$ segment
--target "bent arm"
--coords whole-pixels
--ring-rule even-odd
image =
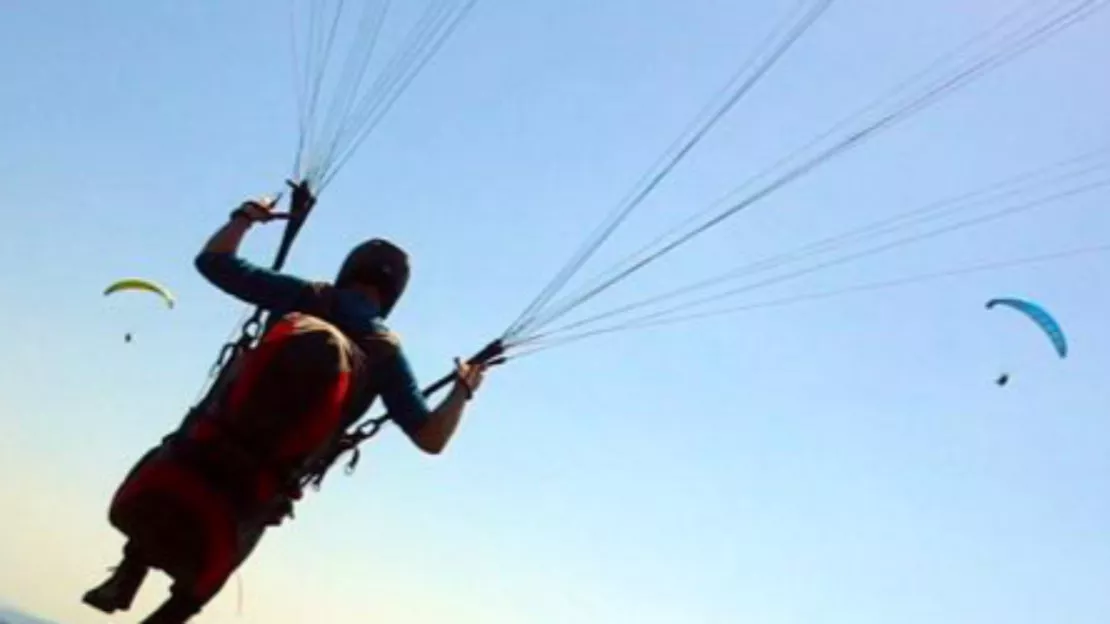
[[[271,310],[279,309],[284,310],[293,309],[297,301],[313,290],[313,285],[304,280],[256,266],[237,256],[238,248],[251,223],[248,219],[237,218],[230,221],[213,234],[196,258],[194,264],[198,271],[210,282],[225,292],[243,301]]]
[[[414,443],[421,449],[430,454],[439,454],[447,445],[454,435],[460,422],[468,398],[466,390],[456,384],[444,399],[431,414],[425,423],[410,436]]]
[[[468,397],[466,389],[457,384],[435,409],[429,409],[405,357],[398,351],[388,367],[387,377],[382,385],[382,399],[391,417],[419,449],[429,454],[440,454],[453,437],[459,425]]]

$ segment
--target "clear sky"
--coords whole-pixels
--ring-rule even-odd
[[[243,614],[237,615],[234,582],[199,622],[612,623],[899,624],[1100,624],[1110,621],[1110,401],[1107,257],[1094,256],[598,338],[492,372],[450,450],[440,457],[421,456],[393,429],[373,444],[354,478],[335,475],[300,508],[297,521],[271,533],[243,571]],[[191,260],[206,237],[244,197],[276,189],[289,171],[296,134],[287,9],[275,1],[205,2],[11,2],[0,21],[0,204],[6,228],[0,251],[0,319],[7,332],[0,377],[0,600],[70,624],[103,621],[78,600],[114,561],[122,540],[105,522],[107,499],[131,463],[182,416],[241,308],[196,275]],[[414,254],[414,279],[393,320],[420,377],[430,379],[501,331],[726,79],[790,3],[707,0],[487,0],[477,8],[323,196],[288,265],[302,275],[328,279],[350,244],[370,235],[391,236]],[[1109,15],[1103,12],[748,211],[613,294],[624,301],[1102,145],[1110,138]],[[1017,0],[842,1],[836,4],[614,240],[614,254],[651,239],[661,226],[699,208],[1007,12]],[[752,296],[759,299],[1108,242],[1110,193],[1080,195],[1024,215],[817,274]],[[1060,362],[1030,324],[981,305],[997,294],[1033,297],[1056,312],[1072,340],[1073,354]],[[161,280],[180,297],[172,313],[140,298],[101,298],[108,281],[133,274]],[[243,253],[268,263],[278,229],[253,231]],[[147,610],[163,598],[161,577],[144,592],[136,609]],[[992,383],[1002,369],[1015,377],[1005,390]]]

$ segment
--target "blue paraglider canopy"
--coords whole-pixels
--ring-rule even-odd
[[[987,301],[986,308],[990,309],[999,306],[1009,307],[1022,313],[1032,320],[1050,339],[1059,357],[1066,358],[1068,351],[1068,344],[1061,327],[1054,317],[1041,306],[1026,300],[1011,298],[998,298]]]

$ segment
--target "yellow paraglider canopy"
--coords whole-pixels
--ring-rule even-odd
[[[140,278],[125,278],[117,281],[109,285],[104,291],[104,295],[107,296],[120,291],[135,290],[150,292],[161,296],[163,300],[169,308],[173,308],[175,304],[175,299],[171,292],[166,288],[152,281]]]

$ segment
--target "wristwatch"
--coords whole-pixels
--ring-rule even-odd
[[[231,212],[229,216],[229,220],[233,221],[239,218],[246,219],[249,223],[253,223],[255,220],[251,215],[244,207],[240,206]]]

